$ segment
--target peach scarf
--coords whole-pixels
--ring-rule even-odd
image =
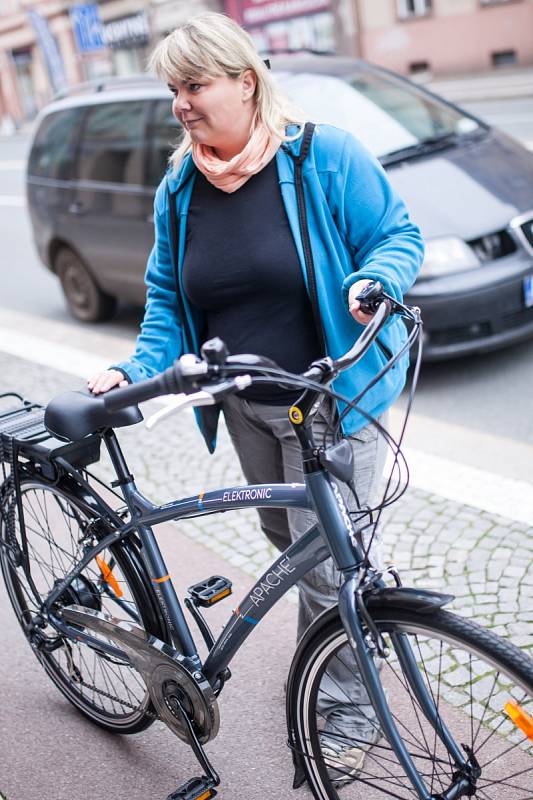
[[[233,193],[243,185],[250,177],[263,169],[272,159],[280,146],[281,140],[277,137],[271,136],[262,124],[255,128],[250,139],[244,149],[229,161],[223,161],[216,156],[214,149],[206,145],[198,144],[192,144],[192,157],[196,166],[215,187],[227,193]]]

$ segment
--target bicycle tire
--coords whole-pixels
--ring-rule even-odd
[[[517,647],[471,621],[441,609],[426,615],[403,609],[372,608],[372,618],[390,646],[390,655],[381,665],[380,676],[398,729],[431,795],[438,797],[452,785],[454,769],[446,751],[415,700],[391,643],[390,634],[407,633],[425,684],[430,687],[440,713],[458,743],[471,747],[482,770],[475,796],[484,800],[531,800],[533,796],[533,743],[510,719],[505,704],[513,700],[531,719],[533,715],[533,660]],[[379,737],[372,706],[366,707],[355,676],[349,689],[337,678],[352,672],[355,664],[337,608],[333,607],[309,628],[296,653],[289,677],[287,707],[289,734],[296,770],[295,787],[307,781],[316,800],[379,800],[390,797],[413,800],[417,796],[386,739]],[[352,734],[353,726],[360,723],[362,717],[370,732]],[[348,703],[349,694],[358,694],[357,703]],[[347,663],[347,652],[353,661]]]
[[[99,726],[111,732],[129,734],[145,730],[156,718],[155,710],[140,675],[132,669],[83,644],[57,636],[57,632],[48,623],[41,631],[48,642],[62,640],[61,645],[51,652],[32,646],[33,651],[48,675],[59,690],[83,715]],[[72,491],[67,481],[63,488],[36,477],[21,482],[21,498],[24,511],[31,574],[41,599],[81,556],[84,528],[97,518],[94,507]],[[138,545],[132,537],[103,551],[101,555],[105,563],[112,566],[112,573],[122,594],[120,598],[102,576],[101,570],[96,565],[87,567],[73,595],[67,591],[63,601],[66,605],[77,602],[128,619],[133,612],[137,617],[137,624],[164,641],[171,642],[168,629],[141,561]],[[22,568],[16,567],[10,554],[7,523],[9,506],[16,502],[12,494],[4,498],[0,526],[0,563],[9,599],[20,624],[28,640],[28,618],[38,612],[38,603]],[[111,532],[110,526],[98,518],[98,539]],[[21,536],[17,510],[15,510],[15,535],[20,545]],[[48,548],[46,562],[42,560],[39,548]]]

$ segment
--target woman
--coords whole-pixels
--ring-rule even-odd
[[[423,252],[421,237],[379,165],[351,135],[327,125],[304,131],[305,118],[281,96],[247,34],[225,15],[209,13],[190,20],[167,37],[155,50],[150,64],[174,94],[172,108],[185,133],[155,197],[155,244],[147,266],[147,305],[142,328],[133,357],[88,381],[95,395],[127,381],[139,381],[165,369],[184,352],[199,352],[202,342],[216,335],[224,339],[231,353],[250,352],[268,356],[291,372],[300,372],[324,353],[336,358],[348,349],[371,318],[362,312],[355,296],[372,280],[380,280],[388,293],[400,299],[416,278]],[[222,412],[247,480],[251,483],[303,482],[300,454],[286,411],[298,394],[273,385],[250,388],[224,402]],[[355,482],[361,504],[373,503],[384,461],[381,440],[362,414],[350,412],[342,426],[355,452]],[[336,380],[335,388],[344,395],[355,396],[383,366],[386,350],[397,352],[406,336],[402,322],[391,320],[363,360]],[[338,577],[330,559],[307,576],[300,587],[299,636],[319,612],[337,599]],[[375,728],[373,713],[352,678],[349,691],[358,713],[330,689],[328,717],[332,725],[371,743]],[[315,523],[311,511],[260,510],[261,527],[269,540],[282,550]],[[383,414],[402,390],[406,367],[405,357],[365,397],[363,409],[374,417]],[[341,755],[337,738],[328,751],[354,774],[360,764],[361,747],[345,746]],[[203,413],[196,415],[210,452],[216,447],[216,419]],[[337,409],[325,402],[316,420],[317,432],[324,432]],[[304,202],[297,192],[298,173],[303,184]]]

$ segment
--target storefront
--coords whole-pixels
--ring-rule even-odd
[[[87,79],[105,77],[109,75],[122,76],[144,72],[149,51],[150,37],[150,28],[148,15],[136,0],[131,2],[119,0],[103,4],[90,3],[73,5],[70,9],[70,16],[79,56]]]
[[[280,52],[295,51],[304,49],[322,52],[337,52],[336,22],[332,0],[225,0],[225,11],[250,32],[260,52]]]
[[[38,110],[37,99],[37,94],[34,83],[34,68],[32,47],[25,47],[12,50],[11,55],[11,59],[14,71],[17,96],[18,96],[23,119],[30,119],[34,117]]]
[[[57,3],[53,5],[35,2],[33,7],[22,8],[18,6],[11,12],[0,17],[0,127],[4,130],[9,130],[34,117],[38,110],[58,92],[81,79],[78,67],[74,42],[68,16],[63,6]]]
[[[187,0],[187,3],[180,0],[151,0],[151,25],[154,37],[157,40],[161,39],[189,18],[198,14],[208,11],[213,11],[220,12],[223,8],[223,3],[219,0]]]
[[[113,65],[113,73],[120,76],[144,72],[149,54],[150,31],[148,18],[145,11],[141,11],[135,14],[112,20],[103,25],[103,41],[110,51]]]

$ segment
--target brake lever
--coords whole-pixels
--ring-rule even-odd
[[[148,430],[151,430],[164,419],[172,414],[183,410],[189,407],[195,407],[213,405],[219,402],[224,396],[238,392],[248,387],[252,382],[251,376],[247,375],[242,375],[211,387],[207,386],[198,392],[190,394],[169,395],[169,400],[164,407],[151,416],[145,421],[145,425]]]
[[[150,431],[167,417],[176,412],[182,411],[186,408],[191,407],[209,405],[214,405],[216,401],[211,393],[202,390],[202,391],[187,395],[182,393],[177,395],[169,395],[164,407],[145,420],[145,427]]]
[[[385,292],[382,284],[378,281],[371,281],[355,298],[360,304],[360,310],[364,313],[372,315],[376,312],[383,301],[388,301],[391,305],[391,314],[398,314],[412,318],[415,313],[420,310],[415,307],[407,307]]]

